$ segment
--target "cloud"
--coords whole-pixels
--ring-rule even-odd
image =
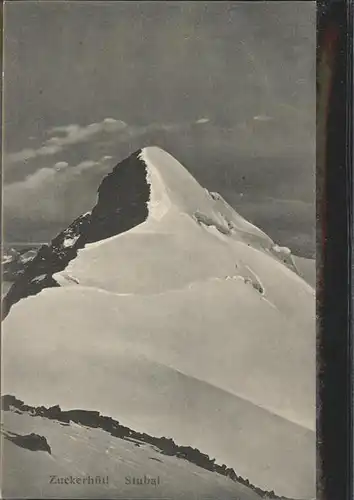
[[[40,147],[36,149],[26,148],[18,152],[10,153],[4,157],[7,164],[11,163],[22,162],[41,156],[48,156],[56,154],[69,146],[89,141],[93,137],[102,132],[111,133],[122,131],[129,126],[125,122],[111,118],[105,118],[102,122],[92,123],[86,126],[81,126],[77,124],[71,124],[63,126],[52,127],[47,133],[52,136],[43,143]]]
[[[84,172],[82,171],[90,169],[93,167],[102,165],[101,164],[101,160],[98,162],[89,160],[85,160],[77,165],[74,169],[76,174],[79,173]]]
[[[82,126],[75,124],[64,126],[55,127],[49,130],[50,135],[51,134],[59,132],[65,135],[55,136],[48,139],[47,144],[53,144],[60,147],[66,146],[88,141],[93,136],[101,132],[116,132],[121,131],[128,127],[128,126],[125,122],[111,118],[105,118],[102,122],[92,123],[86,126]]]
[[[4,186],[3,193],[4,210],[7,220],[14,218],[22,217],[29,221],[59,221],[73,218],[78,215],[94,202],[97,184],[94,180],[100,178],[112,168],[103,157],[97,161],[85,160],[75,165],[70,165],[65,161],[59,161],[51,167],[44,167],[29,175],[24,179]]]
[[[46,144],[40,148],[36,151],[35,152],[35,156],[37,156],[37,154],[41,156],[53,155],[59,152],[61,149],[60,145],[56,145]]]
[[[5,157],[5,161],[11,163],[25,161],[29,159],[34,158],[37,154],[37,150],[28,148],[27,148],[15,153],[11,153]]]
[[[57,171],[67,168],[69,165],[68,163],[64,161],[60,161],[60,162],[55,163],[53,168]]]
[[[273,118],[269,116],[265,115],[258,115],[253,117],[253,120],[258,121],[264,122],[271,121]]]
[[[201,118],[199,119],[194,123],[199,124],[204,124],[209,122],[211,120],[208,118]]]
[[[68,162],[60,161],[54,164],[52,168],[46,167],[39,169],[35,172],[27,176],[24,180],[7,185],[5,189],[9,190],[14,189],[18,190],[35,189],[46,183],[48,179],[56,181],[60,179],[64,180],[68,180],[75,175],[91,168],[101,166],[104,159],[104,157],[97,161],[85,160],[74,166],[70,166]],[[63,175],[64,172],[65,178]]]
[[[201,118],[192,123],[188,122],[182,123],[153,123],[139,126],[129,125],[123,121],[108,117],[100,122],[93,123],[83,126],[75,124],[53,127],[46,132],[51,136],[37,149],[26,148],[18,152],[10,153],[5,156],[5,163],[8,164],[28,161],[39,156],[47,156],[54,155],[73,145],[88,142],[99,134],[118,134],[117,141],[121,141],[130,140],[144,135],[148,133],[159,131],[166,132],[178,132],[196,124],[204,124],[210,121],[208,118]]]
[[[19,196],[21,193],[21,188],[32,190],[35,190],[50,179],[52,179],[55,175],[55,170],[50,168],[41,168],[34,173],[30,175],[23,181],[13,184],[13,187],[19,187]],[[6,186],[5,189],[6,191]]]

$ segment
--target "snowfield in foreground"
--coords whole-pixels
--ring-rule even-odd
[[[100,429],[94,429],[73,423],[66,425],[43,418],[5,412],[5,427],[15,433],[36,434],[45,437],[51,448],[51,454],[45,451],[34,451],[22,448],[5,439],[2,441],[4,457],[3,466],[8,473],[3,477],[2,488],[4,498],[63,499],[83,498],[92,499],[111,499],[120,500],[135,499],[212,500],[260,500],[260,496],[247,487],[237,483],[216,473],[210,472],[183,459],[161,454],[153,446],[136,441],[117,438]],[[155,479],[156,484],[132,484],[144,480],[144,476],[149,479]],[[80,478],[81,484],[70,484],[71,478]],[[58,484],[58,481],[66,480],[67,484]],[[97,476],[101,484],[96,483]],[[82,482],[86,478],[85,485]]]
[[[197,447],[260,487],[293,498],[312,498],[315,494],[315,291],[295,271],[296,267],[288,250],[275,245],[270,238],[239,215],[218,195],[209,193],[172,157],[158,148],[145,148],[135,159],[146,168],[146,182],[151,183],[147,217],[143,222],[115,235],[113,225],[108,229],[111,236],[79,246],[82,235],[69,232],[71,245],[63,244],[59,252],[74,252],[70,262],[49,277],[61,287],[47,288],[14,304],[4,323],[2,393],[14,395],[30,404],[96,410],[142,432],[172,437],[177,443]],[[125,213],[118,196],[114,213]],[[119,165],[112,174],[116,183],[120,181]],[[128,192],[135,180],[122,180]]]

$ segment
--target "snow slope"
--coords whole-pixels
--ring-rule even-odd
[[[3,464],[4,478],[2,484],[2,492],[5,498],[62,498],[81,498],[126,500],[130,498],[158,499],[189,500],[196,498],[205,500],[213,498],[220,500],[260,500],[260,496],[248,488],[220,475],[204,469],[182,459],[161,454],[151,445],[114,437],[100,429],[94,429],[73,423],[66,425],[44,418],[6,412],[4,416],[4,426],[6,430],[20,435],[33,433],[45,437],[51,448],[51,454],[41,451],[33,451],[19,447],[10,441],[3,439],[4,460]],[[84,479],[91,475],[91,484],[69,484],[70,479],[64,484],[50,484],[51,474],[60,478],[71,477]],[[144,480],[144,476],[155,479],[159,484],[140,485],[131,483],[133,477]],[[100,478],[101,484],[92,483],[98,475]],[[106,482],[108,477],[108,483],[102,484],[103,478]]]
[[[268,236],[238,215],[219,195],[209,193],[169,154],[157,148],[146,148],[136,155],[135,167],[144,170],[150,191],[147,216],[142,218],[138,197],[135,202],[138,223],[114,234],[114,227],[120,225],[119,212],[124,214],[125,205],[114,208],[114,191],[109,193],[109,214],[118,213],[117,221],[103,228],[107,237],[82,241],[84,233],[63,232],[56,255],[62,252],[65,257],[51,274],[46,288],[32,297],[24,298],[14,305],[4,323],[3,393],[13,394],[33,405],[59,405],[63,408],[95,409],[149,434],[170,436],[179,443],[198,447],[226,464],[261,488],[294,498],[312,498],[315,490],[315,291],[279,257],[279,249]],[[104,189],[119,184],[119,164]],[[95,219],[85,215],[91,234],[103,234],[95,229]],[[30,276],[32,281],[43,275],[34,262]],[[103,210],[100,195],[93,214]],[[43,256],[41,266],[49,273],[50,266]]]

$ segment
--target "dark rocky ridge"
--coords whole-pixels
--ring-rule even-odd
[[[46,438],[37,434],[33,433],[25,435],[22,435],[10,432],[3,431],[4,437],[16,445],[22,448],[27,449],[31,451],[43,451],[47,452],[51,455],[51,449],[48,443]]]
[[[71,422],[88,427],[101,429],[109,433],[111,436],[126,440],[133,440],[138,447],[141,444],[150,444],[163,455],[174,456],[192,463],[202,468],[229,478],[233,481],[248,487],[264,499],[291,500],[284,497],[279,497],[272,491],[265,491],[251,484],[248,480],[236,474],[233,468],[229,468],[224,464],[220,465],[215,463],[215,459],[211,459],[208,455],[195,448],[188,446],[179,446],[171,438],[161,437],[154,437],[147,434],[134,431],[129,428],[122,425],[117,421],[109,417],[101,415],[98,411],[89,411],[76,409],[67,411],[62,411],[59,405],[48,408],[43,406],[35,407],[24,404],[24,402],[11,395],[3,395],[1,398],[1,411],[11,411],[19,413],[27,413],[34,417],[41,417],[56,421],[63,425],[70,425]]]
[[[71,260],[75,259],[79,250],[87,244],[102,240],[119,234],[128,230],[145,221],[148,216],[148,209],[147,204],[150,198],[150,186],[147,181],[147,170],[144,161],[139,158],[141,151],[140,149],[114,167],[112,172],[105,177],[98,189],[98,200],[92,211],[77,218],[72,224],[53,239],[49,245],[44,245],[39,249],[37,254],[25,267],[24,271],[18,278],[9,290],[2,302],[2,320],[6,317],[11,307],[21,299],[38,293],[45,288],[61,286],[53,279],[54,274],[65,269]],[[73,242],[69,247],[64,244],[70,238]]]
[[[7,252],[2,252],[3,256],[5,254],[8,259],[2,262],[2,276],[4,281],[8,281],[13,282],[23,273],[27,263],[34,258],[38,250],[34,248],[24,248],[17,250],[12,248]]]

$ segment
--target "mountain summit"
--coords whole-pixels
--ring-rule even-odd
[[[110,174],[106,176],[99,187],[97,203],[92,211],[79,217],[68,228],[53,239],[50,245],[43,245],[39,250],[36,258],[27,267],[23,275],[10,290],[3,302],[3,316],[7,315],[12,305],[25,296],[38,294],[43,288],[59,285],[53,278],[54,273],[64,269],[71,260],[77,256],[77,252],[87,244],[113,236],[128,230],[144,221],[148,216],[147,204],[150,197],[150,187],[147,181],[147,168],[143,161],[139,159],[140,150],[117,165]]]
[[[150,147],[138,151],[116,166],[100,185],[96,205],[40,250],[10,290],[5,300],[4,339],[3,394],[12,394],[32,406],[60,405],[62,409],[78,408],[98,411],[140,431],[156,436],[170,436],[176,443],[201,449],[263,489],[294,498],[312,498],[315,493],[315,291],[297,273],[290,251],[277,245],[263,232],[244,219],[219,195],[203,189],[179,162],[160,148]]]
[[[103,180],[98,189],[97,203],[91,211],[79,217],[65,230],[55,237],[49,245],[43,245],[39,250],[35,259],[29,263],[21,273],[3,301],[3,318],[7,315],[12,305],[22,298],[39,293],[43,288],[59,286],[63,276],[54,278],[54,274],[64,270],[78,255],[78,251],[90,244],[103,241],[137,227],[139,231],[145,231],[149,227],[153,228],[163,218],[171,223],[171,232],[178,228],[181,216],[186,216],[198,224],[222,235],[228,235],[259,246],[272,252],[295,269],[295,264],[289,257],[288,252],[279,253],[279,247],[264,233],[237,214],[223,199],[218,193],[210,193],[201,187],[183,166],[167,153],[156,146],[137,151],[121,162]]]

